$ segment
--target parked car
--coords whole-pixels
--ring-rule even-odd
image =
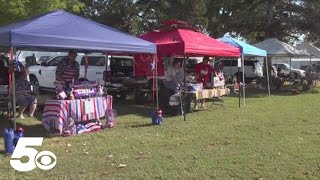
[[[223,66],[223,71],[225,76],[228,83],[231,83],[234,77],[237,77],[239,74],[240,73],[241,78],[240,78],[242,82],[243,74],[243,69],[241,66],[240,71],[239,73],[238,70],[238,60],[234,59],[222,59],[215,62],[214,65],[215,66],[222,62]],[[261,77],[263,76],[263,72],[261,64],[256,60],[245,60],[244,63],[244,73],[246,82],[250,82],[259,77]]]
[[[282,74],[289,75],[291,72],[293,76],[293,77],[298,78],[306,77],[305,76],[305,71],[300,69],[295,69],[291,67],[290,66],[289,64],[285,63],[277,63],[279,64],[274,64],[274,65],[276,68],[278,72],[278,74]]]
[[[122,86],[123,80],[127,79],[131,77],[133,73],[133,61],[132,57],[126,56],[111,56],[108,58],[101,54],[94,54],[88,55],[88,65],[87,78],[84,78],[85,66],[85,58],[83,54],[78,54],[76,61],[78,61],[80,65],[80,79],[91,80],[96,80],[100,85],[104,85],[108,88],[108,92],[112,93],[112,91],[120,92],[125,94],[128,89]],[[29,67],[30,79],[33,86],[39,90],[52,90],[56,87],[54,85],[56,68],[60,61],[67,57],[65,54],[60,56],[56,56],[49,58],[49,60],[43,62],[39,65]]]

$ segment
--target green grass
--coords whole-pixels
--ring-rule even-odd
[[[320,95],[316,93],[303,94],[298,96],[288,96],[287,93],[273,95],[271,103],[265,96],[255,95],[247,99],[247,107],[239,109],[237,98],[229,97],[225,99],[226,108],[214,106],[205,111],[188,114],[186,122],[180,116],[173,118],[166,118],[164,124],[160,126],[150,126],[149,110],[128,104],[117,106],[119,114],[117,118],[117,126],[111,130],[65,138],[61,137],[49,137],[45,139],[43,146],[37,150],[48,150],[54,152],[57,157],[57,164],[54,169],[47,171],[37,169],[31,172],[21,173],[12,169],[9,163],[10,156],[0,155],[0,179],[121,179],[260,179],[320,179],[320,153],[319,149],[320,139],[319,103]],[[39,120],[35,119],[27,119],[20,122],[24,125],[28,135],[40,135],[44,133]],[[0,150],[3,149],[3,139],[0,139]],[[118,164],[124,164],[128,167],[119,168]]]

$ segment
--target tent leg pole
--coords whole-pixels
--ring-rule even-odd
[[[237,82],[235,83],[239,83],[239,97],[238,95],[239,101],[239,108],[241,108],[241,88],[240,81],[241,83],[240,79],[241,75],[240,74],[240,67],[238,67],[238,73]]]
[[[245,81],[245,75],[244,60],[244,55],[242,55],[242,72],[243,70],[242,74],[243,78],[243,83],[242,81],[243,85],[242,88],[243,86],[243,105],[245,108],[246,104],[246,94],[245,90],[246,92]]]
[[[310,55],[310,68],[312,64],[312,57]]]
[[[184,70],[183,68],[184,74],[184,84],[183,89],[184,87],[184,91],[183,100],[184,98],[183,103],[184,103],[183,110],[184,121],[186,121],[186,110],[187,112],[186,106],[187,108],[186,103],[186,87],[185,89],[186,83],[186,62],[187,58],[185,57],[184,56],[183,62],[183,66]]]
[[[158,79],[158,59],[157,54],[155,54],[156,58],[155,56],[155,67],[156,77],[155,75],[156,79],[155,82],[156,80],[156,106],[158,110],[159,108],[159,94]]]
[[[290,79],[289,77],[290,81],[291,83],[291,79],[292,73],[291,72],[292,64],[292,60],[290,56],[290,70],[289,75],[290,73]]]
[[[271,98],[270,83],[269,68],[269,63],[267,55],[266,57],[266,63],[267,77],[267,82],[268,88],[267,86],[268,90],[269,100],[271,103]]]
[[[14,47],[10,47],[10,55],[11,67],[9,68],[12,68],[12,86],[11,84],[12,88],[12,102],[13,118],[13,128],[15,131],[16,127],[16,104],[15,85],[16,84],[15,81],[14,63]]]
[[[106,62],[105,67],[105,74],[103,74],[103,78],[104,84],[103,89],[105,90],[104,93],[106,93],[105,95],[107,95],[107,92],[108,91],[106,87],[107,82],[107,78],[108,68],[109,62],[108,55],[106,54],[104,54]]]

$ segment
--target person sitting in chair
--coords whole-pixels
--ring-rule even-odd
[[[168,114],[175,115],[180,111],[175,108],[177,107],[174,108],[169,105],[170,97],[175,94],[178,89],[183,81],[184,79],[184,73],[181,66],[182,62],[178,59],[174,59],[171,66],[169,67],[165,73],[165,79],[163,82],[163,86],[160,87],[159,99],[160,107],[163,110],[164,114]]]
[[[183,70],[181,66],[181,61],[178,59],[174,59],[173,63],[172,61],[172,66],[168,67],[167,71],[165,73],[165,77],[164,86],[174,92],[175,92],[182,82],[183,82],[184,78],[184,74]]]
[[[27,71],[25,69],[24,71],[18,72],[15,73],[16,83],[16,102],[19,106],[19,113],[18,117],[22,119],[24,119],[23,113],[29,106],[29,117],[33,117],[36,109],[37,104],[37,100],[35,96],[32,95],[31,87],[31,83],[30,82],[26,80]]]

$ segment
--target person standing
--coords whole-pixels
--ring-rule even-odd
[[[308,84],[308,88],[309,90],[312,86],[315,78],[314,78],[316,75],[316,64],[311,64],[313,65],[308,66],[305,72],[305,74]]]
[[[69,50],[68,57],[62,60],[58,65],[56,71],[56,81],[58,81],[62,83],[63,87],[68,87],[70,83],[74,80],[75,81],[79,79],[80,73],[80,66],[78,62],[76,61],[77,53],[75,50]]]
[[[206,55],[203,59],[202,63],[197,64],[194,69],[195,69],[195,78],[197,83],[202,83],[204,88],[207,87],[210,80],[210,78],[212,74],[212,67],[208,64],[209,60],[209,57],[207,56]],[[205,105],[204,107],[205,100],[203,99],[202,99],[198,101],[201,103],[200,108],[202,109],[206,109]],[[194,109],[198,109],[197,103],[196,101]]]
[[[214,77],[218,77],[219,79],[219,81],[225,81],[224,73],[223,70],[223,66],[222,62],[219,62],[218,65],[216,65],[213,71],[214,71]]]
[[[311,66],[308,66],[305,72],[305,75],[308,76],[309,76],[316,72],[316,64],[312,64]]]

